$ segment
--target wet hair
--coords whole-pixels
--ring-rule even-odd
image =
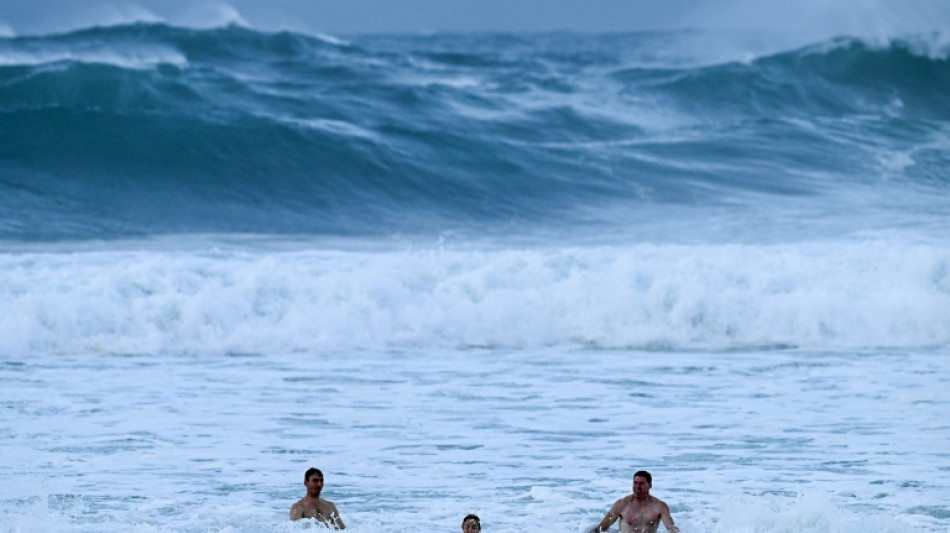
[[[315,474],[322,478],[324,477],[322,472],[319,469],[315,468],[309,468],[305,473],[304,477],[304,481],[307,482],[310,480],[311,476]]]
[[[469,520],[474,520],[477,525],[478,525],[480,530],[480,520],[478,516],[474,514],[467,514],[463,519],[462,526],[464,527],[465,523]]]
[[[652,477],[650,473],[646,471],[642,470],[636,472],[633,477],[644,477],[651,486],[652,484]]]

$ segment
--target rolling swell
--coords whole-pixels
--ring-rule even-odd
[[[678,106],[692,109],[695,113],[722,118],[759,117],[812,117],[816,115],[831,117],[885,113],[906,118],[947,120],[950,116],[950,60],[946,57],[933,57],[928,49],[904,40],[895,40],[887,47],[873,46],[859,40],[842,38],[831,42],[761,58],[747,63],[729,63],[702,68],[647,71],[642,69],[618,72],[618,77],[638,89],[645,86],[675,101]]]
[[[901,171],[910,180],[945,189],[945,151],[938,140],[946,133],[950,70],[939,54],[921,53],[902,41],[877,49],[859,41],[842,40],[740,63],[685,68],[621,66],[641,42],[639,36],[570,36],[571,46],[549,36],[489,36],[364,37],[356,44],[290,33],[269,34],[237,27],[195,31],[156,24],[140,24],[0,41],[0,238],[18,240],[111,238],[172,233],[211,232],[292,233],[327,235],[379,234],[488,227],[579,226],[596,221],[599,206],[635,212],[660,205],[728,205],[736,193],[804,197],[826,194],[830,184],[861,184],[882,171],[867,155],[882,145],[899,149],[929,143],[937,148],[917,150]]]

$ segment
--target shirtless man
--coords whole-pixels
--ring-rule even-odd
[[[314,518],[319,522],[335,529],[345,529],[345,525],[341,519],[335,505],[331,502],[320,498],[320,494],[324,486],[324,478],[322,472],[315,468],[310,468],[305,473],[304,484],[307,490],[307,494],[297,502],[293,504],[290,510],[290,520],[295,521],[301,519]]]
[[[669,533],[678,533],[679,529],[674,523],[667,504],[649,494],[652,484],[652,477],[650,473],[645,471],[639,471],[634,474],[633,481],[633,493],[615,502],[601,522],[590,533],[607,531],[614,522],[620,519],[619,529],[620,533],[656,533],[661,520]]]

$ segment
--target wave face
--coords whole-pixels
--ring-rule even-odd
[[[910,38],[879,44],[844,38],[734,61],[710,60],[690,52],[709,36],[690,33],[610,34],[364,36],[350,42],[291,33],[266,33],[239,27],[197,30],[141,23],[48,36],[0,39],[0,347],[0,353],[285,352],[582,346],[608,349],[719,350],[803,347],[814,349],[950,346],[950,63],[947,51],[931,41]]]
[[[658,235],[682,234],[672,221],[701,220],[704,231],[761,238],[763,225],[812,233],[926,225],[949,212],[944,199],[950,187],[950,62],[941,46],[908,39],[877,46],[856,39],[841,39],[737,62],[704,63],[674,52],[690,34],[363,36],[351,42],[291,33],[265,33],[246,28],[186,29],[159,24],[134,24],[46,36],[0,38],[0,239],[15,242],[116,239],[176,234],[237,233],[345,236],[575,232],[602,235],[673,223]]]

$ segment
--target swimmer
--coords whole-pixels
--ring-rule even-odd
[[[333,502],[320,498],[321,492],[324,486],[324,478],[322,472],[315,468],[310,468],[305,473],[304,484],[307,490],[307,494],[297,502],[293,504],[290,510],[290,519],[294,521],[302,519],[314,518],[319,522],[332,528],[342,530],[345,526]]]
[[[481,529],[480,520],[478,516],[474,514],[469,514],[464,517],[462,524],[462,533],[479,533]]]
[[[633,493],[615,502],[604,518],[590,533],[604,532],[616,521],[620,519],[619,529],[620,533],[656,533],[661,520],[669,533],[678,533],[679,529],[674,523],[667,504],[649,494],[652,484],[652,477],[650,473],[645,471],[639,471],[634,474],[633,481]]]

